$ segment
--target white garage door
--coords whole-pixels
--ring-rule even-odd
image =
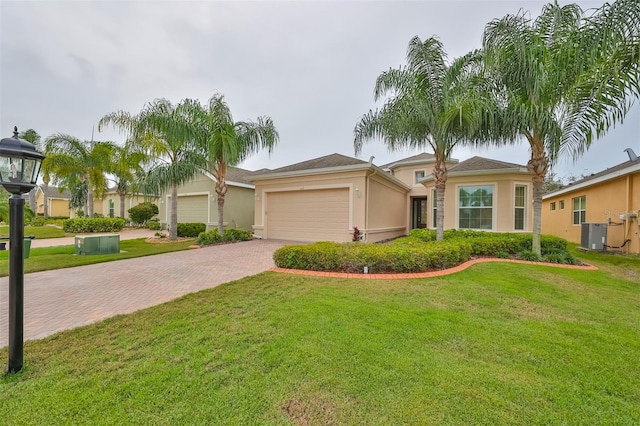
[[[273,239],[285,239],[297,241],[350,241],[349,226],[349,192],[347,188],[333,189],[309,190],[282,192],[271,192],[267,194],[266,214],[265,218],[266,222],[267,237]]]
[[[208,224],[208,195],[199,195],[195,196],[178,196],[178,223],[189,223],[196,222]]]

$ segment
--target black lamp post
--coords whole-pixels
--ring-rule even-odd
[[[9,276],[9,358],[8,373],[14,373],[20,371],[23,366],[23,354],[24,292],[24,209],[25,199],[20,195],[28,192],[35,187],[41,164],[44,156],[37,152],[33,144],[18,138],[18,130],[15,126],[13,137],[0,139],[0,183],[6,190],[12,194],[9,200],[10,231]]]

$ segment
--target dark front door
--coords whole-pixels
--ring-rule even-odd
[[[419,198],[412,198],[412,218],[411,216],[412,224],[412,229],[419,228],[427,228],[427,197]]]

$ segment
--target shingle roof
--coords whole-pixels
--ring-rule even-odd
[[[457,164],[449,169],[449,173],[473,171],[496,170],[505,169],[526,168],[526,166],[486,158],[477,156],[475,156]]]
[[[251,171],[236,167],[229,166],[227,169],[227,172],[225,180],[235,182],[249,184],[253,184],[247,180],[247,179],[256,172]]]
[[[298,171],[319,169],[362,164],[369,164],[365,161],[335,153],[329,155],[305,161],[291,165],[271,170],[263,174],[273,173],[277,173]]]
[[[564,186],[561,187],[556,190],[544,195],[549,195],[559,191],[564,190],[573,186],[576,186],[580,184],[587,183],[590,181],[624,169],[640,163],[640,160],[632,161],[629,160],[612,167],[606,169],[597,173],[592,174],[588,176]]]
[[[419,154],[409,157],[390,163],[380,166],[382,169],[390,168],[393,166],[399,166],[406,163],[414,163],[422,161],[431,162],[435,160],[435,156],[436,155],[424,152]]]
[[[47,198],[56,198],[69,199],[70,197],[70,192],[66,189],[62,191],[62,194],[59,189],[59,188],[55,186],[49,185],[47,188],[47,193],[46,191]],[[40,185],[41,190],[44,192],[44,188],[45,189],[44,185]]]

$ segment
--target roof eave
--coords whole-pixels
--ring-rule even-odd
[[[617,171],[612,172],[596,178],[587,180],[587,181],[571,185],[555,191],[548,194],[543,195],[543,200],[568,193],[580,189],[586,188],[593,185],[617,178],[627,175],[640,170],[640,163],[638,163]]]

